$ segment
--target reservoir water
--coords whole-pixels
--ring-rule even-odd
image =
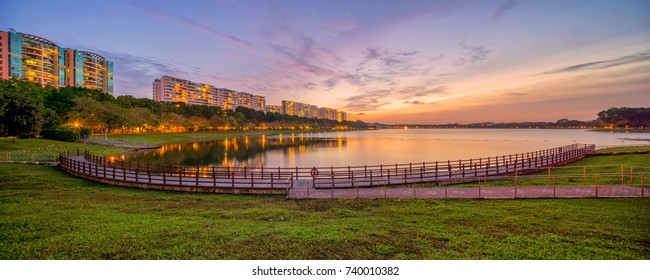
[[[649,145],[650,133],[617,133],[572,129],[387,129],[381,130],[310,133],[293,133],[261,137],[241,136],[212,141],[164,145],[161,149],[147,151],[134,156],[134,160],[149,162],[161,162],[174,164],[208,166],[289,167],[359,166],[370,165],[455,160],[523,153],[578,143],[583,144],[596,144],[598,148],[610,146],[635,145]]]

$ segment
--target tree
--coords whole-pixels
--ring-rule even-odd
[[[616,107],[612,107],[605,111],[598,112],[598,120],[613,126],[620,127],[650,127],[650,108],[642,108]]]
[[[25,134],[34,135],[38,133],[41,125],[41,116],[42,112],[41,107],[36,104],[36,102],[24,96],[12,93],[0,94],[0,134],[12,136],[14,137],[13,141],[15,142],[15,137]]]
[[[126,110],[126,125],[129,129],[133,130],[135,128],[142,128],[141,131],[149,127],[154,127],[158,126],[160,122],[158,118],[154,115],[152,113],[148,108],[133,108]]]
[[[178,130],[178,127],[182,126],[185,122],[185,118],[181,115],[174,113],[168,112],[170,113],[163,113],[162,116],[162,121],[163,125],[173,131],[175,126]]]
[[[225,119],[218,115],[214,115],[209,119],[209,123],[213,130],[218,129],[224,127],[227,123]]]

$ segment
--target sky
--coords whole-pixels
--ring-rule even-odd
[[[284,1],[184,0],[93,1],[51,0],[28,1],[0,0],[0,30],[9,30],[41,36],[65,47],[96,52],[114,62],[114,94],[151,98],[153,79],[166,75],[265,96],[268,104],[279,105],[284,99],[348,111],[348,119],[393,124],[429,124],[528,121],[554,121],[561,119],[593,120],[598,112],[613,107],[650,107],[650,0],[614,0],[501,0],[485,1],[445,0],[405,1],[359,0]]]

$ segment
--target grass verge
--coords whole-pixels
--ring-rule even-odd
[[[24,165],[0,164],[0,259],[646,259],[650,258],[650,199],[638,199],[444,200],[353,199],[327,200],[287,200],[282,196],[253,196],[181,193],[134,189],[104,185],[76,178],[53,167]]]

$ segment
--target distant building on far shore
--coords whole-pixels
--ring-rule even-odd
[[[106,59],[102,56],[93,52],[62,48],[53,42],[38,36],[17,32],[12,29],[8,32],[0,31],[0,79],[20,78],[35,83],[52,86],[56,88],[68,86],[73,86],[97,89],[109,94],[113,94],[113,62]]]
[[[233,110],[240,106],[251,109],[265,111],[266,107],[266,97],[252,94],[223,88],[218,88],[208,84],[196,83],[191,81],[169,76],[163,76],[159,79],[155,79],[153,83],[153,100],[161,102],[180,102],[192,105],[203,105],[220,107],[225,110],[229,109]]]
[[[284,114],[283,107],[280,105],[266,105],[266,112],[275,113],[277,113]]]
[[[347,121],[347,113],[342,111],[338,111],[337,114],[337,121],[339,122],[343,122]]]
[[[328,119],[342,122],[347,120],[346,113],[329,108],[320,108],[314,105],[293,101],[283,100],[281,105],[266,105],[266,98],[263,96],[222,88],[218,88],[208,84],[196,83],[191,81],[169,76],[163,76],[159,79],[155,79],[153,83],[153,100],[161,102],[180,102],[193,105],[197,105],[218,106],[225,110],[229,109],[233,110],[240,106],[260,111],[279,113],[295,116],[310,118]]]
[[[327,108],[321,107],[323,108],[319,108],[319,116],[318,118],[322,119],[337,120],[337,115],[338,111],[335,109]]]

